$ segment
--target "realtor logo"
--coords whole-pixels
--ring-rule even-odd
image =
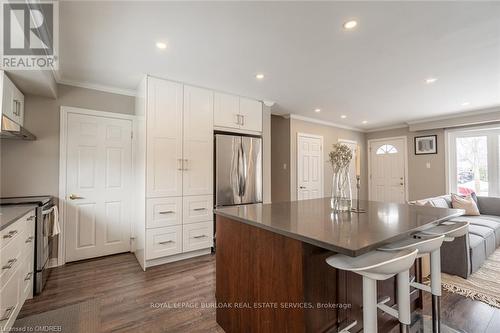
[[[1,64],[2,69],[12,69],[27,70],[34,69],[38,70],[42,69],[53,70],[57,70],[57,58],[56,54],[58,47],[58,3],[50,1],[24,2],[2,2],[2,28],[3,46]]]

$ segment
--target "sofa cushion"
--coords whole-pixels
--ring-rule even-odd
[[[477,235],[483,238],[484,240],[484,244],[485,248],[486,256],[487,257],[493,253],[495,253],[494,252],[496,248],[496,244],[495,236],[493,230],[487,227],[477,225],[473,224],[469,224],[469,233],[472,234]]]
[[[473,216],[461,217],[462,222],[463,221],[467,221],[472,224],[475,225],[486,227],[492,229],[495,235],[495,239],[496,241],[495,243],[496,247],[500,247],[500,217],[493,217],[489,218],[482,215],[480,216]]]
[[[470,259],[471,274],[478,270],[486,259],[486,253],[484,243],[484,239],[480,236],[473,234],[469,234]]]

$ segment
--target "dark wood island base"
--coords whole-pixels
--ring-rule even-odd
[[[355,319],[359,322],[350,332],[362,331],[362,278],[355,274],[337,270],[326,264],[325,259],[334,252],[276,233],[221,216],[217,214],[216,261],[216,299],[218,306],[216,313],[217,323],[227,332],[335,332],[338,328]],[[394,304],[396,286],[395,278],[378,283],[379,296],[389,296]],[[387,332],[399,324],[397,320],[379,311],[379,331]],[[412,309],[421,308],[421,295],[418,291],[412,294]],[[411,272],[420,280],[420,272],[415,265]]]

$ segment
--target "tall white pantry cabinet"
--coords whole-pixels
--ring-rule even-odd
[[[220,102],[221,94],[211,90],[146,76],[139,86],[136,99],[136,122],[134,132],[134,170],[136,177],[134,208],[135,213],[132,248],[143,269],[156,265],[210,253],[213,242],[213,153],[214,128],[230,131],[240,131],[245,122],[243,112],[249,112],[240,105],[249,105],[246,99],[230,111],[240,116],[229,115],[225,124],[217,119],[214,127],[214,107],[221,113]],[[247,123],[254,124],[253,132],[261,131],[262,103],[254,100],[255,120],[247,116]]]

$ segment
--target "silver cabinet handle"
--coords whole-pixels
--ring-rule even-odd
[[[169,241],[165,241],[159,242],[159,244],[164,245],[171,243],[176,243],[172,240],[167,240]]]
[[[0,318],[0,321],[5,321],[9,320],[10,317],[12,313],[15,308],[15,306],[13,306],[6,308],[6,309],[2,318]]]
[[[17,260],[15,257],[14,259],[12,259],[8,260],[7,265],[3,266],[2,269],[3,270],[7,269],[11,269],[15,262],[16,264]]]
[[[29,272],[26,276],[24,280],[26,281],[31,280],[33,273],[34,272]]]
[[[26,243],[31,243],[33,240],[34,238],[35,237],[31,236],[27,238],[25,242]]]
[[[177,170],[182,171],[183,169],[183,160],[181,159],[177,159],[177,162],[178,166]]]
[[[197,211],[203,211],[207,209],[205,208],[195,208],[192,210]]]
[[[13,230],[11,231],[7,234],[3,236],[4,239],[11,238],[15,236],[18,232],[17,230]]]
[[[241,125],[240,118],[241,115],[240,114],[236,114],[237,119],[236,120],[236,124]]]
[[[195,236],[192,238],[198,239],[208,237],[205,235],[201,235],[197,236]]]
[[[187,171],[188,169],[188,159],[183,159],[183,170]],[[185,166],[184,164],[185,162]]]
[[[162,215],[166,214],[170,214],[175,213],[175,211],[169,210],[167,211],[161,211],[157,213]]]
[[[242,120],[241,125],[244,126],[245,124],[245,116],[243,115],[241,115]]]

